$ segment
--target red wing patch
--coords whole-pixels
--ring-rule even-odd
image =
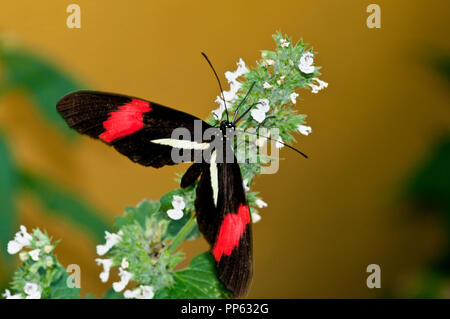
[[[238,209],[238,213],[230,213],[226,215],[221,226],[220,227],[217,239],[213,249],[213,254],[216,261],[218,262],[221,258],[223,254],[229,256],[235,247],[237,247],[240,239],[244,232],[246,228],[248,223],[250,222],[250,218],[248,206],[241,204]]]
[[[127,136],[143,128],[143,114],[151,111],[150,102],[134,99],[132,101],[123,105],[119,106],[117,111],[111,112],[109,118],[102,123],[106,131],[99,135],[99,138],[109,143],[121,137]]]

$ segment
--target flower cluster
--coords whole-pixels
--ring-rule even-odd
[[[178,222],[183,216],[183,211],[185,207],[184,198],[179,195],[171,195],[172,202],[163,206],[161,201],[153,202],[146,200],[142,202],[135,208],[129,207],[124,216],[117,219],[115,227],[119,229],[118,233],[105,232],[105,243],[97,246],[97,254],[105,258],[97,258],[96,263],[103,268],[99,275],[101,282],[108,282],[111,270],[116,266],[120,280],[112,283],[113,290],[117,293],[123,293],[124,298],[153,298],[155,290],[160,290],[170,285],[173,281],[172,274],[173,268],[182,258],[180,253],[173,254],[167,248],[166,240],[171,239],[170,227],[172,222]],[[129,288],[137,284],[137,288]],[[174,208],[168,209],[172,204]]]
[[[33,230],[31,234],[27,232],[26,227],[22,225],[19,232],[16,233],[14,238],[8,244],[7,250],[9,254],[19,254],[19,257],[23,264],[15,273],[11,284],[12,290],[8,289],[3,293],[3,297],[10,299],[33,299],[48,298],[50,295],[49,287],[67,274],[64,269],[53,254],[55,245],[47,235],[38,229]]]
[[[296,89],[311,88],[311,93],[317,93],[328,86],[326,82],[318,78],[320,67],[314,65],[315,53],[300,41],[294,45],[292,40],[278,33],[273,36],[277,46],[277,51],[262,50],[262,58],[257,64],[256,68],[249,70],[241,58],[238,64],[238,69],[234,72],[226,72],[225,74],[230,84],[230,90],[226,93],[232,92],[232,99],[227,100],[229,113],[235,113],[238,105],[253,84],[254,86],[246,101],[245,105],[241,106],[238,116],[246,109],[251,108],[249,116],[244,117],[237,127],[237,131],[252,131],[258,133],[259,129],[264,128],[268,129],[275,128],[279,129],[279,136],[273,136],[276,148],[281,148],[287,143],[294,141],[292,133],[296,131],[306,136],[312,132],[312,127],[305,125],[306,115],[300,114],[292,107],[297,104],[299,94]],[[258,163],[246,162],[240,165],[244,181],[244,188],[248,191],[255,175],[260,173],[262,165],[278,159],[259,154]],[[257,203],[261,199],[254,193],[248,193],[249,203],[253,206],[252,212],[253,220],[257,222],[261,218],[257,213],[257,208],[262,208]],[[256,138],[255,146],[261,148],[271,138],[270,134]],[[225,119],[223,106],[219,112],[213,111],[212,122]]]

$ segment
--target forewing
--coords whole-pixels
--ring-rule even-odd
[[[194,126],[195,120],[200,121],[202,131],[210,127],[208,124],[189,114],[166,107],[156,103],[123,95],[90,91],[77,91],[62,98],[57,104],[57,109],[69,126],[81,133],[100,140],[110,145],[133,161],[146,166],[158,167],[175,164],[171,157],[172,148],[205,149],[207,141],[203,141],[200,136],[199,140],[195,142]],[[179,140],[171,140],[173,129],[184,128],[190,132],[190,139],[181,144]]]

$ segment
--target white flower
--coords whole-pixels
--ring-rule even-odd
[[[49,253],[53,250],[53,246],[51,245],[46,245],[44,248],[44,252],[48,254]]]
[[[99,276],[102,282],[107,282],[109,278],[109,276],[110,270],[113,265],[113,263],[112,259],[104,259],[96,258],[95,261],[96,261],[98,265],[102,265],[103,267],[103,271]]]
[[[120,231],[118,234],[112,233],[107,232],[109,231],[105,231],[105,235],[106,243],[103,245],[97,245],[96,247],[97,253],[100,257],[101,256],[105,254],[115,245],[121,240]]]
[[[32,235],[28,234],[27,230],[25,226],[21,225],[20,227],[20,231],[16,233],[14,239],[8,242],[8,245],[7,250],[9,254],[15,254],[22,250],[24,246],[28,246],[32,239]]]
[[[238,63],[237,61],[237,65],[238,67],[235,72],[227,71],[225,74],[225,76],[229,82],[233,82],[237,80],[236,79],[245,74],[249,72],[248,68],[246,66],[244,61],[243,61],[241,57]]]
[[[167,212],[168,216],[172,219],[174,220],[178,220],[182,218],[183,216],[183,210],[185,207],[185,203],[183,197],[175,195],[173,197],[172,203],[173,209],[169,209]]]
[[[24,252],[20,252],[19,257],[19,259],[23,262],[27,260],[28,258],[28,252],[22,251]]]
[[[250,72],[245,65],[245,63],[241,58],[240,61],[237,63],[238,67],[235,72],[227,71],[225,74],[230,86],[230,91],[223,91],[223,95],[217,96],[215,102],[219,104],[219,108],[212,112],[216,118],[216,119],[220,120],[225,110],[225,102],[231,102],[237,98],[237,93],[242,86],[242,84],[236,80],[244,74]]]
[[[11,295],[10,291],[7,288],[4,293],[4,294],[1,295],[7,299],[23,299],[22,295],[20,294]]]
[[[271,59],[267,59],[266,61],[265,59],[265,63],[270,66],[273,66],[275,63],[275,61]]]
[[[283,147],[284,147],[283,141],[281,137],[282,136],[279,136],[276,142],[276,148],[281,149]]]
[[[122,259],[121,266],[123,269],[127,269],[129,267],[129,263],[125,257]]]
[[[257,199],[255,203],[259,208],[263,208],[268,206],[267,203],[260,199]]]
[[[139,286],[139,287],[133,290],[126,290],[124,293],[124,297],[128,299],[152,299],[154,295],[153,287],[151,286]]]
[[[295,92],[294,92],[290,94],[290,99],[292,103],[292,104],[296,104],[296,100],[299,95],[300,94],[298,94]]]
[[[289,42],[285,39],[281,39],[280,42],[281,47],[288,47],[290,43],[291,42]]]
[[[26,299],[40,299],[41,297],[41,293],[37,284],[33,283],[26,283],[25,288],[24,286],[24,291],[27,295]]]
[[[119,271],[119,275],[121,279],[119,282],[117,282],[113,283],[113,287],[114,291],[118,292],[122,291],[129,282],[133,276],[130,272],[126,271],[122,268],[120,266]]]
[[[249,191],[250,189],[248,185],[249,182],[248,179],[244,179],[243,182],[243,186],[245,191]]]
[[[317,78],[313,78],[312,80],[317,82],[319,85],[312,84],[308,84],[312,89],[312,93],[314,93],[316,94],[321,90],[327,87],[328,87],[328,83]]]
[[[263,87],[265,89],[271,89],[273,86],[269,83],[268,82],[264,82]]]
[[[300,124],[297,128],[300,133],[307,136],[308,135],[311,133],[312,133],[312,128],[309,126],[301,125]]]
[[[40,249],[35,249],[31,251],[30,250],[29,254],[31,257],[33,261],[38,261],[39,259],[39,257]]]
[[[252,219],[252,223],[256,223],[260,221],[261,220],[261,216],[257,213],[253,212],[251,214]]]
[[[219,108],[216,108],[218,109],[212,111],[213,114],[217,120],[220,120],[222,117],[223,113],[225,110],[225,106],[223,100],[218,96],[217,95],[217,99],[214,101],[219,104]]]
[[[315,69],[313,65],[314,61],[314,54],[310,52],[307,52],[303,53],[300,59],[299,65],[298,66],[300,70],[304,73],[308,74],[313,73]]]
[[[250,111],[252,118],[259,123],[262,123],[266,117],[266,113],[268,112],[270,108],[268,99],[260,99],[258,104],[255,108]]]
[[[282,85],[280,84],[283,83],[285,78],[284,74],[283,76],[281,76],[279,80],[277,82],[278,85]]]

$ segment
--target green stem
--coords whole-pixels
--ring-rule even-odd
[[[167,250],[168,250],[169,253],[173,253],[175,250],[192,230],[195,226],[196,224],[196,220],[195,215],[191,215],[190,219],[187,222],[181,229],[172,241]]]

